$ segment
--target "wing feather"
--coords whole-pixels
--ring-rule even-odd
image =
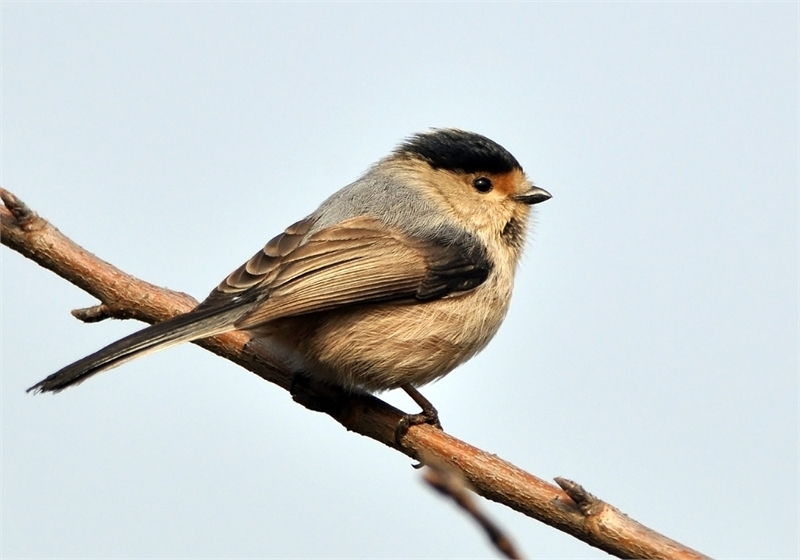
[[[429,300],[472,289],[485,280],[491,267],[483,247],[464,231],[429,239],[411,238],[369,218],[360,217],[311,233],[313,218],[298,222],[268,243],[263,249],[224,280],[200,306],[216,306],[246,294],[260,303],[235,323],[235,327],[241,329],[253,328],[279,318],[325,311],[344,306],[382,301]]]
[[[357,245],[348,249],[322,253],[306,260],[291,263],[281,271],[270,288],[270,296],[252,312],[236,323],[236,328],[250,328],[277,318],[324,311],[348,305],[390,300],[411,299],[425,277],[427,269],[424,256],[392,239],[385,239],[380,242]]]

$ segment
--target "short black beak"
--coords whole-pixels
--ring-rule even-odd
[[[546,201],[553,196],[545,190],[538,187],[533,187],[529,190],[522,194],[514,196],[515,200],[531,205],[537,204]]]

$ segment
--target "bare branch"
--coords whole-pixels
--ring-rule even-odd
[[[308,408],[326,413],[350,430],[371,438],[418,460],[423,453],[437,458],[460,472],[477,493],[554,527],[604,551],[622,558],[698,559],[707,557],[637,523],[611,506],[592,497],[577,484],[559,479],[569,493],[516,467],[492,454],[485,452],[428,425],[411,426],[404,438],[400,449],[395,439],[395,429],[402,415],[401,411],[370,395],[352,395],[331,387],[320,387],[311,382],[303,391],[303,397],[294,399]],[[125,273],[80,247],[30,209],[10,192],[0,188],[0,197],[6,206],[0,208],[0,238],[4,244],[91,294],[102,303],[98,307],[77,311],[77,315],[82,321],[110,317],[128,317],[154,323],[191,310],[198,303],[188,295],[156,286]],[[279,362],[256,343],[251,344],[249,335],[239,330],[222,335],[197,341],[198,345],[238,364],[266,380],[288,390],[292,383],[292,375]]]
[[[476,521],[486,533],[488,538],[501,554],[510,559],[523,559],[522,555],[518,552],[505,532],[480,510],[472,496],[472,490],[460,472],[443,462],[425,454],[424,459],[427,468],[423,474],[423,479],[431,486],[442,494],[453,499],[456,504]]]

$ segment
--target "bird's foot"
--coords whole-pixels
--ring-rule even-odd
[[[395,442],[402,447],[402,440],[411,426],[423,424],[428,424],[443,431],[442,425],[439,420],[438,412],[434,406],[415,388],[408,384],[406,384],[400,387],[422,408],[422,413],[412,414],[405,414],[398,422],[395,429]]]

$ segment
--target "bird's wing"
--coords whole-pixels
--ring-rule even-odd
[[[476,288],[488,277],[491,264],[482,245],[465,232],[443,232],[429,240],[409,237],[389,230],[372,219],[356,218],[309,235],[314,220],[299,222],[268,243],[266,247],[233,273],[194,310],[136,332],[56,372],[32,387],[27,391],[58,391],[133,359],[173,345],[233,330],[251,328],[278,318],[312,313],[349,305],[396,300],[429,300]]]
[[[439,298],[475,288],[487,278],[491,264],[482,245],[465,231],[445,232],[429,239],[411,237],[389,229],[373,219],[358,217],[308,235],[309,223],[300,222],[269,242],[265,248],[226,278],[201,306],[217,306],[236,298],[257,299],[260,303],[235,323],[236,328],[248,329],[278,318],[330,310],[349,305],[383,301],[413,300],[422,301]]]

